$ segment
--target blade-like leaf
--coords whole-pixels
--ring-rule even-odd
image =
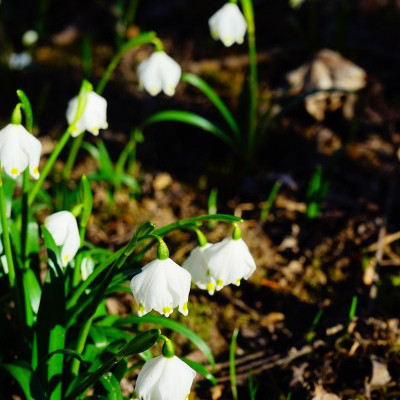
[[[195,75],[190,73],[184,73],[181,80],[190,84],[198,89],[203,92],[219,111],[226,121],[235,135],[239,142],[242,140],[240,130],[232,114],[225,104],[219,96],[206,81]]]
[[[18,362],[11,364],[6,364],[0,365],[0,367],[8,372],[17,382],[21,388],[27,400],[46,400],[44,392],[41,386],[38,378],[34,372],[28,364],[19,360]]]
[[[214,385],[216,385],[216,379],[214,375],[208,371],[206,367],[203,366],[203,365],[193,361],[185,358],[181,358],[182,360],[197,372],[212,383]]]
[[[141,317],[135,316],[131,316],[123,318],[115,322],[115,326],[121,326],[131,324],[148,323],[164,327],[164,328],[173,330],[185,336],[203,352],[209,361],[212,367],[214,368],[215,362],[213,355],[210,348],[204,341],[204,340],[188,328],[181,324],[177,322],[164,317],[146,315]]]
[[[74,400],[97,382],[98,382],[101,377],[124,358],[131,355],[135,355],[145,351],[150,347],[159,339],[160,331],[156,329],[152,329],[138,335],[126,345],[116,354],[111,357],[96,371],[83,380],[79,380],[74,388],[71,387],[67,393],[66,400]]]
[[[71,349],[59,349],[50,353],[44,357],[39,361],[39,364],[43,364],[49,361],[54,355],[61,354],[68,356],[70,356],[78,360],[82,363],[85,364],[85,362],[80,354],[75,351]]]
[[[153,346],[159,338],[161,333],[159,329],[150,329],[138,335],[134,338],[118,352],[117,357],[126,357],[144,352],[149,348]]]
[[[144,121],[141,127],[145,127],[154,123],[172,121],[173,122],[179,122],[195,126],[216,136],[223,141],[229,146],[235,150],[235,144],[232,138],[217,126],[208,120],[203,117],[191,112],[176,110],[166,110],[154,114]]]
[[[123,400],[121,389],[119,383],[115,377],[111,372],[107,372],[100,378],[100,382],[103,386],[104,388],[107,392],[107,399],[110,400]]]

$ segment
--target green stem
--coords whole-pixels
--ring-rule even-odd
[[[249,89],[250,100],[249,103],[249,133],[248,131],[249,138],[248,147],[250,157],[253,155],[256,147],[256,124],[258,104],[258,88],[257,65],[256,43],[254,13],[252,0],[241,0],[241,2],[248,27],[248,43],[250,66]]]
[[[65,146],[69,139],[71,134],[71,124],[61,138],[56,147],[51,154],[44,167],[39,178],[33,186],[28,199],[28,205],[31,206],[39,191],[46,178],[57,159],[59,155]]]
[[[21,243],[21,247],[22,259],[25,269],[30,267],[26,264],[27,258],[28,236],[29,210],[28,201],[30,181],[29,172],[28,168],[24,171],[23,178],[23,182],[22,205],[22,222]]]
[[[63,176],[64,174],[64,179],[67,183],[70,179],[71,173],[81,146],[84,138],[85,132],[83,132],[83,133],[76,138],[75,138],[73,142],[70,150],[68,156],[64,169]]]
[[[135,47],[149,43],[152,43],[156,36],[155,32],[147,32],[149,33],[144,33],[132,39],[125,43],[113,58],[108,66],[99,83],[95,92],[100,95],[102,94],[113,72],[117,66],[124,55],[130,50]]]
[[[87,81],[85,79],[82,83],[78,97],[78,102],[77,109],[75,117],[73,121],[68,127],[61,138],[56,147],[47,161],[41,173],[40,178],[36,182],[33,187],[28,199],[28,205],[31,206],[41,187],[50,171],[57,159],[59,155],[65,146],[71,136],[71,132],[75,129],[75,125],[82,115],[85,109],[87,98],[88,93],[93,89],[91,84]]]
[[[100,95],[104,92],[106,86],[111,77],[112,74],[124,55],[130,50],[135,47],[149,43],[154,43],[157,49],[157,38],[155,32],[147,32],[149,33],[144,33],[135,38],[126,42],[112,59],[102,77],[96,89],[96,93]],[[64,173],[64,180],[69,181],[72,170],[75,164],[76,159],[83,141],[84,136],[85,132],[76,138],[72,146],[66,162]]]
[[[3,241],[6,257],[8,269],[8,275],[9,279],[10,287],[13,291],[16,287],[16,277],[13,259],[12,253],[11,244],[9,233],[7,213],[6,208],[6,204],[3,185],[2,175],[1,168],[0,164],[0,207],[1,221],[3,233]]]

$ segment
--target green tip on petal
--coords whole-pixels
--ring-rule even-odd
[[[165,242],[161,239],[159,241],[159,245],[157,251],[157,258],[160,260],[167,260],[169,257],[169,250]]]
[[[237,225],[238,224],[234,224],[234,228],[232,236],[233,240],[238,240],[240,239],[242,235],[242,231],[241,230]]]
[[[164,336],[162,334],[161,338],[164,340],[164,344],[162,348],[162,352],[163,356],[167,358],[171,358],[174,357],[175,353],[174,345],[172,341]]]
[[[11,118],[11,123],[17,125],[21,125],[22,121],[22,114],[21,110],[22,104],[20,103],[18,103],[14,109]]]

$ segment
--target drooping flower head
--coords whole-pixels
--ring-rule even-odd
[[[181,77],[182,71],[178,63],[171,58],[163,51],[155,51],[150,57],[139,64],[137,68],[137,73],[140,86],[144,88],[147,92],[153,96],[157,95],[162,91],[169,96],[173,96]]]
[[[192,280],[199,288],[203,290],[207,290],[210,295],[213,295],[215,291],[216,282],[214,278],[210,275],[210,271],[208,265],[208,260],[205,255],[205,251],[212,246],[200,231],[196,230],[198,241],[198,245],[191,251],[189,256],[182,265],[191,275]]]
[[[212,37],[216,40],[221,40],[226,47],[231,47],[234,43],[243,44],[244,38],[247,28],[247,23],[237,4],[231,3],[226,3],[223,7],[216,12],[209,20],[209,25]]]
[[[256,269],[256,266],[247,246],[241,238],[241,233],[238,227],[235,227],[234,233],[232,238],[227,238],[218,243],[214,244],[205,250],[204,254],[208,261],[208,265],[210,276],[214,278],[216,282],[216,289],[217,291],[230,284],[233,284],[239,286],[241,279],[248,279]]]
[[[188,399],[193,380],[196,374],[194,370],[176,356],[169,358],[162,355],[154,358],[145,363],[137,378],[135,389],[139,399],[144,400],[183,400]]]
[[[84,109],[80,118],[76,121],[71,134],[72,137],[76,137],[86,131],[88,131],[96,136],[99,134],[99,129],[108,129],[107,116],[107,101],[102,97],[93,91],[89,91],[86,95],[86,104],[84,105]],[[77,96],[70,100],[66,113],[68,124],[73,124],[78,108],[78,96]]]
[[[45,221],[45,226],[52,236],[56,245],[58,246],[62,246],[61,253],[61,257],[63,266],[66,266],[75,256],[80,247],[80,238],[78,226],[76,219],[70,211],[60,211],[48,216]]]
[[[39,179],[39,164],[42,147],[40,141],[31,134],[20,124],[15,124],[11,123],[1,130],[0,131],[0,158],[1,166],[8,175],[14,179],[24,172],[28,165],[30,174],[34,179]]]
[[[130,286],[134,296],[139,305],[138,315],[142,316],[153,310],[168,317],[173,311],[174,307],[179,307],[179,311],[186,316],[188,313],[188,299],[190,288],[191,278],[190,274],[167,256],[160,256],[160,250],[158,258],[143,267],[141,272],[132,278]],[[162,242],[159,247],[164,246],[168,250],[164,242]]]

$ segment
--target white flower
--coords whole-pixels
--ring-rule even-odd
[[[71,134],[72,137],[76,137],[86,131],[86,130],[96,136],[99,134],[99,129],[108,129],[107,116],[107,101],[95,92],[92,91],[87,94],[86,104],[82,115],[76,123],[74,129]],[[69,124],[73,123],[76,115],[78,104],[78,95],[69,101],[66,117]]]
[[[205,255],[205,250],[212,246],[209,242],[207,244],[201,247],[197,246],[192,250],[189,256],[185,261],[182,266],[190,272],[192,279],[195,283],[200,289],[207,290],[210,295],[213,295],[215,291],[216,282],[214,278],[210,275],[210,271],[208,265],[208,261]]]
[[[183,400],[188,399],[193,380],[197,373],[184,362],[175,356],[169,358],[162,356],[158,356],[146,362],[139,374],[135,386],[135,390],[140,400]]]
[[[29,30],[25,32],[22,37],[22,43],[26,46],[31,46],[35,44],[38,41],[39,37],[38,32],[34,30]]]
[[[31,55],[25,52],[20,52],[22,53],[12,53],[9,58],[8,63],[10,69],[15,70],[22,70],[26,68],[32,63],[32,59]]]
[[[45,221],[45,226],[52,236],[57,246],[62,246],[61,255],[63,266],[66,266],[75,256],[80,247],[80,236],[77,222],[73,214],[68,211],[60,211],[47,217]]]
[[[42,147],[40,141],[27,131],[22,125],[16,124],[9,124],[0,131],[0,159],[1,165],[7,174],[13,178],[18,177],[29,165],[29,172],[33,178],[38,179],[40,174],[38,169]]]
[[[179,307],[179,311],[184,315],[188,315],[188,299],[191,281],[191,277],[187,270],[182,268],[169,258],[162,260],[156,259],[143,267],[141,273],[133,277],[130,284],[131,289],[136,300],[139,304],[139,310],[138,315],[143,316],[153,309],[158,312],[168,317],[172,312],[175,307]]]
[[[150,57],[139,64],[137,68],[137,73],[140,86],[153,96],[157,96],[162,90],[166,95],[171,96],[175,94],[176,87],[180,80],[182,72],[181,68],[178,63],[171,58],[163,51],[155,51]]]
[[[226,47],[229,47],[235,43],[242,44],[244,40],[244,38],[247,28],[247,23],[238,6],[232,3],[227,3],[209,19],[209,25],[212,37],[216,40],[220,39]]]
[[[248,248],[244,241],[240,238],[236,240],[232,238],[227,238],[205,250],[205,256],[207,257],[210,274],[216,281],[216,291],[227,285],[232,284],[239,286],[242,278],[247,280],[252,274],[255,271],[256,267],[254,260],[250,253]]]

